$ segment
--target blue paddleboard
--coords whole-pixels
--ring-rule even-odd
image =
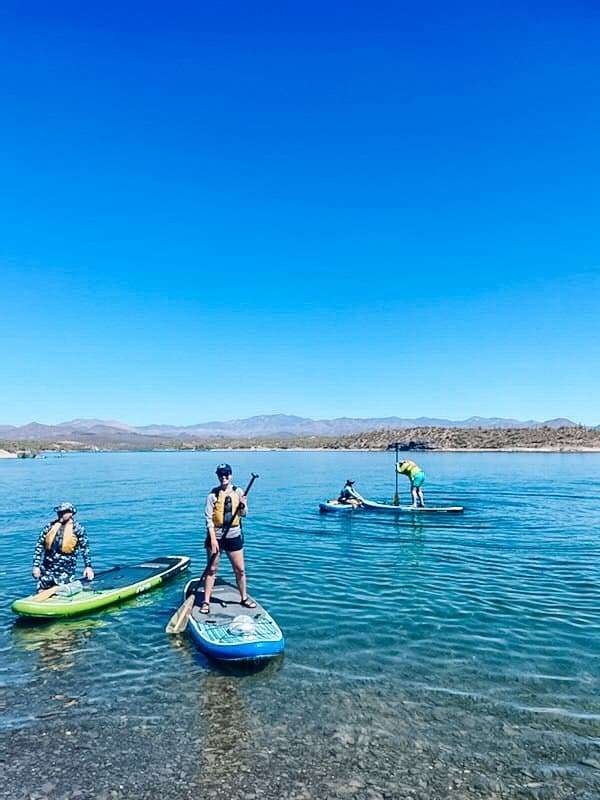
[[[465,510],[463,506],[451,506],[441,507],[429,506],[419,507],[411,505],[409,506],[398,506],[371,501],[362,498],[363,508],[378,511],[393,513],[414,513],[419,514],[442,513],[461,513]]]
[[[200,607],[204,598],[199,579],[194,579],[187,584],[184,591],[184,599],[188,597],[192,592],[196,592],[196,601],[191,613],[188,625],[188,630],[196,646],[207,656],[213,659],[223,661],[251,661],[271,658],[283,652],[285,641],[281,630],[271,615],[253,598],[257,608],[249,609],[242,605],[237,587],[218,578],[211,597],[210,614],[200,614]]]

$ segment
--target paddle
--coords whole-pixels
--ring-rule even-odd
[[[398,458],[399,444],[396,442],[393,446],[395,449],[395,460],[396,464],[395,469],[395,493],[392,502],[393,505],[398,506],[400,501],[399,502],[398,483],[398,469],[397,471]],[[387,448],[391,449],[392,445]]]
[[[35,602],[41,602],[53,596],[57,593],[59,586],[55,585],[40,591],[31,599]]]
[[[181,605],[172,616],[165,629],[166,633],[171,634],[178,634],[183,632],[187,626],[195,601],[195,593],[192,593]],[[220,554],[221,546],[219,542],[219,550],[212,556],[200,578],[199,583],[203,583],[216,558]],[[232,526],[241,508],[241,504],[238,504],[237,508],[228,524],[223,527],[223,533],[220,541],[222,542]],[[255,473],[251,473],[251,478],[244,492],[244,496],[247,496],[251,489],[254,482],[259,476]]]
[[[195,601],[195,595],[193,592],[177,610],[170,619],[165,629],[167,634],[178,634],[183,632],[187,626]]]

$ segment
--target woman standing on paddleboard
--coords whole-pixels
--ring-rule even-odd
[[[247,515],[247,500],[242,490],[232,484],[232,470],[229,464],[218,464],[216,471],[220,484],[209,492],[205,506],[205,516],[207,531],[205,545],[207,552],[208,564],[204,587],[204,601],[199,609],[201,614],[210,614],[210,600],[217,573],[221,551],[225,551],[230,559],[240,594],[240,604],[247,608],[256,608],[256,603],[248,597],[246,582],[243,547],[243,538],[240,518]]]
[[[72,579],[76,568],[77,553],[81,552],[85,566],[84,577],[92,581],[94,577],[87,536],[84,528],[73,518],[77,510],[69,503],[63,503],[55,508],[57,518],[45,526],[39,536],[35,547],[32,574],[37,581],[38,590],[46,589],[56,585],[69,583]]]

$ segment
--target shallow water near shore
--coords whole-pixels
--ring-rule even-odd
[[[426,499],[432,505],[463,503],[465,515],[392,518],[381,514],[319,515],[317,503],[335,495],[349,476],[363,495],[390,502],[394,489],[393,454],[349,452],[85,453],[0,463],[0,678],[2,799],[81,798],[109,799],[270,798],[598,798],[600,787],[600,454],[422,453],[417,458],[427,472]],[[223,670],[207,662],[185,637],[168,638],[163,628],[180,600],[186,577],[122,605],[87,617],[42,625],[16,624],[9,602],[31,591],[30,569],[34,538],[58,501],[74,501],[89,535],[96,569],[164,554],[188,554],[194,560],[188,578],[202,570],[203,499],[214,482],[214,464],[223,459],[234,464],[236,484],[244,485],[251,470],[261,474],[251,494],[245,537],[250,589],[271,612],[285,632],[286,656],[260,668]],[[399,483],[406,501],[408,481]]]

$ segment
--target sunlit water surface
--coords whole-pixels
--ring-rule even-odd
[[[353,477],[363,495],[389,501],[394,491],[393,460],[387,453],[245,452],[226,454],[243,486],[251,470],[258,473],[245,532],[250,589],[278,620],[287,640],[286,656],[263,669],[224,671],[203,660],[186,637],[168,638],[163,627],[178,604],[185,578],[118,607],[85,618],[40,625],[16,624],[9,602],[31,591],[30,567],[34,538],[58,501],[74,501],[90,536],[96,569],[166,554],[190,554],[195,575],[202,569],[203,503],[222,453],[83,454],[0,462],[0,564],[1,798],[96,798],[297,798],[598,798],[600,794],[600,455],[540,454],[420,454],[428,476],[427,498],[432,504],[465,504],[465,515],[391,518],[377,514],[319,515],[318,502],[336,494],[346,478]]]

